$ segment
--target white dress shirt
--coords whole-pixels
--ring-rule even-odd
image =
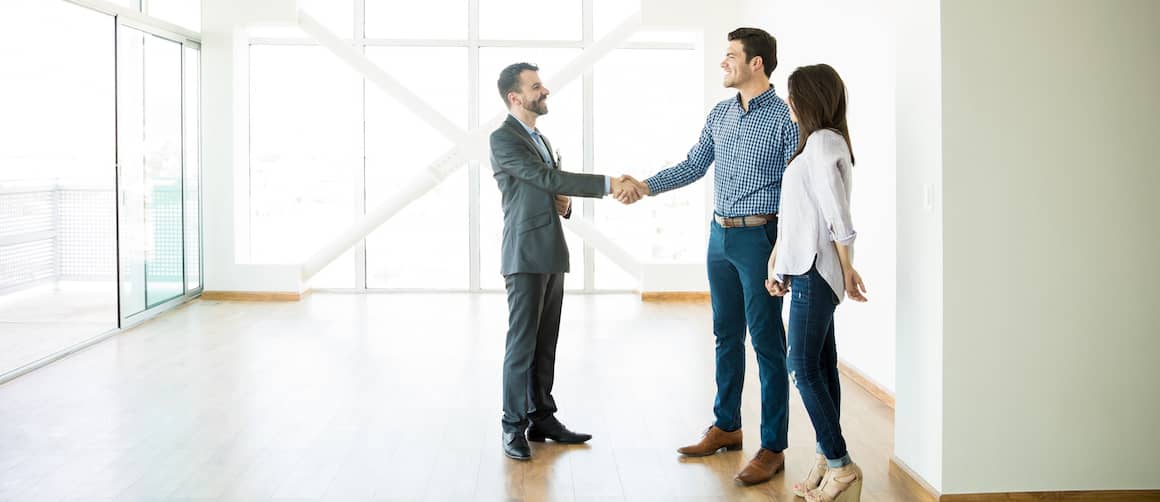
[[[776,280],[784,282],[787,276],[805,275],[815,263],[818,271],[840,301],[844,298],[844,278],[835,243],[851,246],[856,236],[850,216],[851,158],[848,146],[841,134],[829,129],[824,129],[811,133],[802,152],[788,165],[783,178],[777,238],[778,246],[774,271]]]

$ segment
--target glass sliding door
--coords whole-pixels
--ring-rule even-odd
[[[122,315],[126,317],[182,295],[184,291],[182,149],[182,45],[123,25],[120,29],[118,51],[118,161],[120,173],[120,227]]]
[[[7,16],[0,16],[0,88],[0,230],[0,375],[117,328],[115,181],[115,74],[115,18],[62,1],[10,0],[3,3]]]
[[[117,128],[118,142],[118,179],[120,282],[121,312],[123,317],[144,311],[146,307],[145,290],[145,156],[144,133],[144,34],[136,30],[121,27],[118,50],[118,98]]]
[[[184,291],[182,212],[182,49],[181,44],[147,35],[144,39],[145,86],[144,141],[146,150],[145,161],[145,221],[146,229],[145,250],[146,306],[151,307],[182,295]]]

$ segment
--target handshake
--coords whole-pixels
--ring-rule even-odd
[[[611,195],[617,200],[625,204],[631,204],[638,201],[645,196],[651,193],[647,184],[627,175],[617,177],[610,177],[611,181]]]

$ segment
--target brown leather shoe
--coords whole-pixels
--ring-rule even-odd
[[[695,444],[682,447],[677,450],[682,455],[698,457],[711,455],[723,448],[730,451],[733,451],[742,449],[742,440],[743,436],[740,428],[731,432],[727,432],[711,425],[705,432],[701,441]]]
[[[780,452],[774,452],[765,448],[761,448],[745,468],[735,476],[734,480],[747,485],[762,483],[768,481],[784,467],[784,454]]]

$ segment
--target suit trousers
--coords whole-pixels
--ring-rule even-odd
[[[503,368],[503,410],[502,427],[505,432],[522,432],[533,422],[542,422],[553,418],[557,408],[552,393],[554,370],[562,307],[564,273],[545,274],[516,273],[504,276],[509,308],[509,324]]]

